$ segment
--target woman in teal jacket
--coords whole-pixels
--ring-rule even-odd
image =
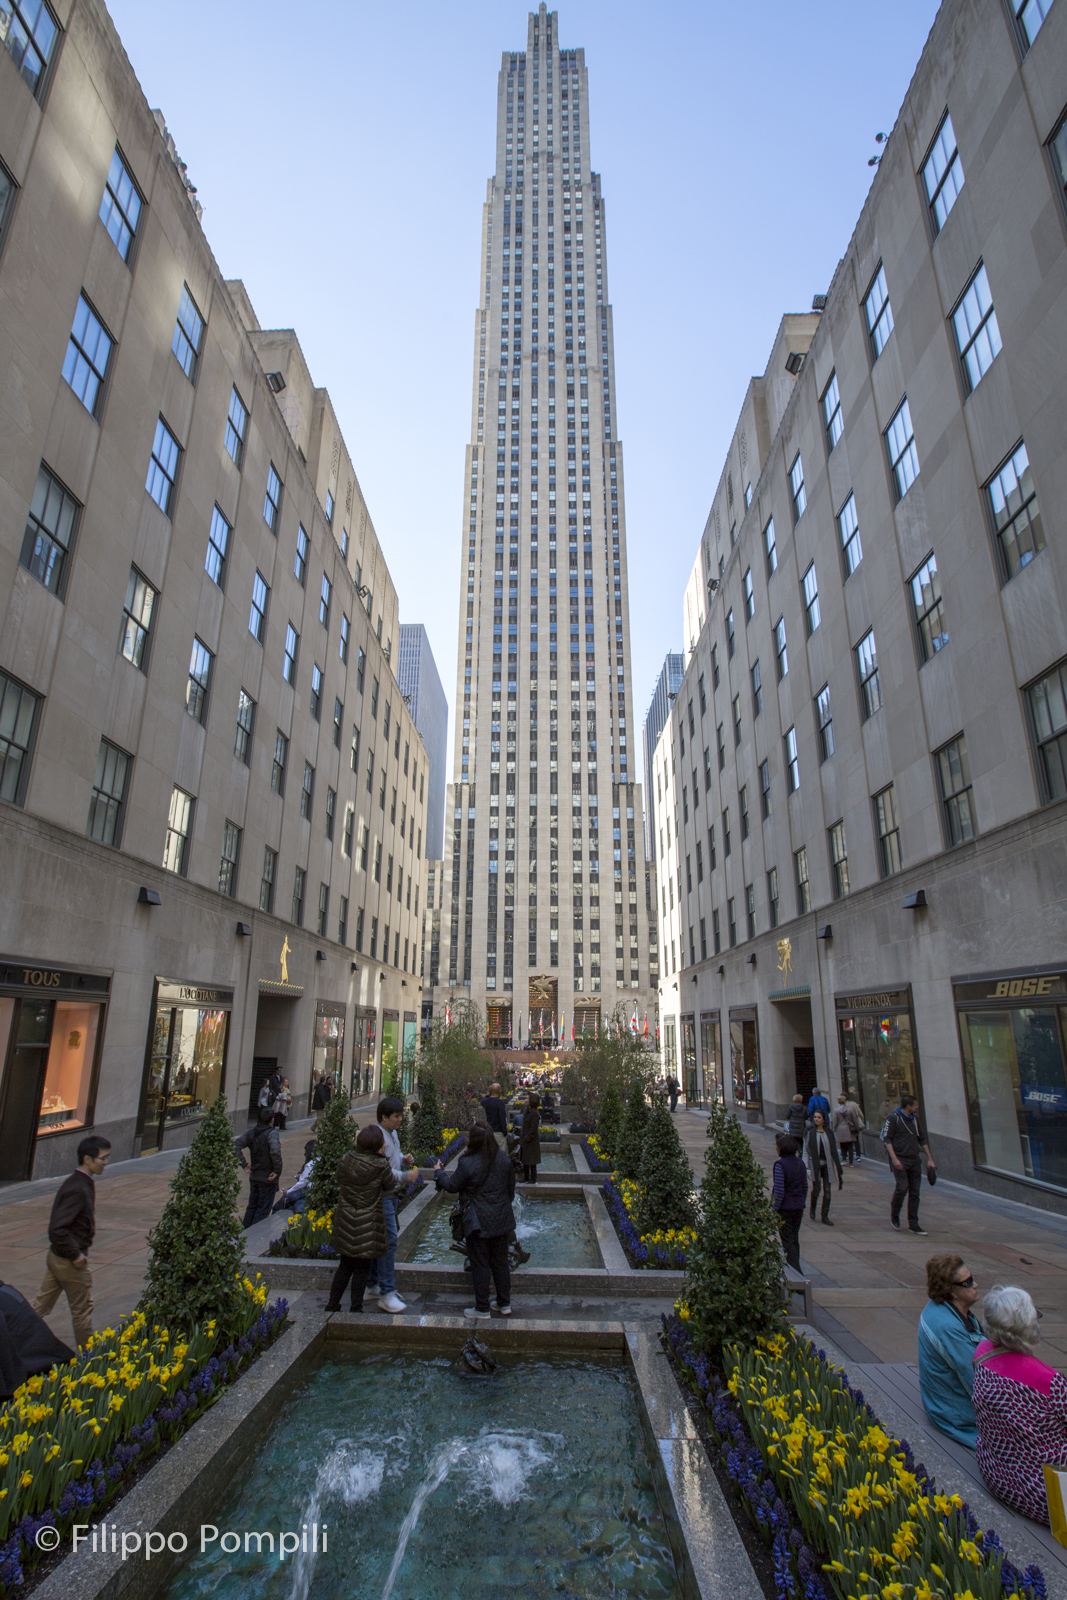
[[[972,1400],[974,1351],[985,1335],[972,1309],[979,1295],[973,1277],[959,1255],[930,1257],[926,1265],[929,1301],[921,1316],[918,1331],[918,1359],[921,1395],[926,1413],[934,1426],[956,1441],[974,1450],[978,1432]]]

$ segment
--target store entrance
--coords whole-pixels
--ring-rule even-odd
[[[734,1103],[746,1109],[748,1121],[758,1121],[763,1106],[757,1018],[755,1008],[731,1011],[729,1021]]]
[[[141,1155],[162,1150],[169,1131],[171,1143],[188,1144],[191,1130],[213,1104],[223,1090],[233,991],[159,980],[153,1016],[147,1077],[142,1106]]]
[[[529,1049],[550,1049],[554,1047],[554,1031],[558,1008],[558,979],[539,976],[530,978],[528,990]]]

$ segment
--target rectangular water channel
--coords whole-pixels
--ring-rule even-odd
[[[209,1515],[220,1530],[241,1530],[238,1549],[227,1554],[215,1543],[192,1554],[163,1590],[168,1600],[381,1600],[465,1600],[496,1594],[527,1600],[566,1596],[573,1600],[681,1600],[684,1593],[656,1492],[655,1468],[642,1427],[636,1383],[629,1365],[609,1352],[504,1354],[491,1376],[471,1375],[455,1359],[465,1334],[457,1329],[455,1349],[359,1346],[338,1355],[331,1347],[293,1393],[263,1439],[250,1440],[243,1470]],[[327,1550],[297,1554],[282,1562],[243,1537],[246,1530],[309,1530],[327,1528]]]
[[[603,1268],[603,1262],[585,1195],[540,1193],[527,1190],[514,1196],[517,1240],[531,1253],[530,1267],[561,1268]],[[396,1258],[398,1262],[462,1267],[462,1257],[450,1248],[453,1241],[449,1219],[456,1198],[451,1194],[443,1193],[431,1200],[400,1236]]]

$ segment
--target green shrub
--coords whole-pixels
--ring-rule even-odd
[[[314,1164],[307,1188],[307,1209],[322,1213],[332,1211],[338,1200],[337,1168],[342,1158],[354,1147],[358,1125],[349,1115],[347,1096],[335,1089],[324,1113],[318,1130]]]
[[[183,1155],[170,1185],[171,1194],[157,1223],[148,1235],[149,1261],[147,1280],[139,1304],[149,1323],[188,1332],[213,1318],[221,1336],[237,1331],[242,1306],[239,1283],[243,1275],[244,1249],[243,1232],[235,1208],[241,1187],[233,1131],[222,1094],[207,1112],[188,1150]]]
[[[647,1123],[638,1177],[639,1193],[639,1233],[644,1234],[659,1230],[694,1228],[696,1221],[696,1208],[692,1197],[693,1177],[688,1159],[677,1132],[674,1118],[661,1102],[653,1107]]]
[[[596,1134],[602,1154],[614,1164],[624,1116],[624,1105],[618,1085],[615,1081],[609,1081],[604,1091],[596,1124]]]
[[[647,1079],[650,1068],[650,1057],[641,1040],[632,1034],[624,1007],[620,1007],[597,1033],[586,1032],[575,1040],[576,1060],[565,1068],[562,1086],[562,1103],[575,1108],[577,1121],[583,1128],[597,1127],[602,1100],[610,1083],[614,1083],[623,1097],[634,1074]]]
[[[442,1122],[440,1100],[436,1080],[424,1070],[418,1080],[419,1109],[413,1119],[411,1134],[411,1147],[418,1165],[430,1165],[442,1146]]]
[[[643,1075],[635,1074],[629,1084],[625,1113],[616,1147],[616,1171],[620,1177],[637,1182],[643,1149],[644,1137],[649,1117],[649,1109],[646,1096],[646,1081]]]

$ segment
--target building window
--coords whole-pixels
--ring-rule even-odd
[[[332,587],[328,578],[324,573],[322,580],[320,592],[319,615],[320,622],[328,631],[330,611]]]
[[[738,940],[737,936],[735,898],[728,898],[727,905],[728,933],[729,944],[730,948],[736,947]]]
[[[0,247],[2,245],[6,223],[13,212],[15,199],[19,187],[15,182],[4,166],[0,162]]]
[[[794,526],[798,523],[806,507],[806,493],[801,455],[798,453],[794,460],[790,469],[791,497],[792,511]]]
[[[299,641],[299,637],[291,622],[287,623],[285,645],[283,655],[283,678],[291,685],[295,685],[296,670]]]
[[[254,579],[249,624],[249,630],[259,643],[263,645],[265,634],[265,624],[270,590],[257,569]]]
[[[850,493],[837,519],[843,555],[846,581],[857,568],[862,559],[862,552],[854,494]]]
[[[187,712],[200,723],[204,723],[213,659],[212,655],[200,639],[194,636],[187,683],[186,704]]]
[[[299,525],[297,533],[294,566],[294,573],[301,586],[306,586],[306,580],[309,545],[308,537],[302,525]]]
[[[335,502],[332,492],[328,490],[326,495],[325,510],[326,520],[332,523],[334,507]]]
[[[376,840],[375,844],[373,874],[375,883],[381,884],[382,848],[381,841]]]
[[[338,942],[343,945],[347,945],[348,897],[340,897],[338,921]]]
[[[1049,143],[1048,147],[1054,170],[1061,192],[1067,191],[1067,116],[1061,119]],[[4,211],[2,200],[0,200],[0,226],[2,226]],[[2,187],[3,175],[0,171],[0,187]]]
[[[818,628],[821,618],[816,570],[813,562],[805,572],[803,579],[803,591],[807,632],[809,636]]]
[[[721,815],[724,859],[730,857],[732,845],[731,841],[730,820],[728,808],[724,808]]]
[[[910,584],[915,616],[923,662],[927,661],[949,642],[935,556],[931,554],[911,579]]]
[[[131,758],[103,737],[99,747],[86,829],[86,836],[115,847],[120,845],[128,776]],[[0,752],[4,746],[0,735]]]
[[[312,808],[315,769],[305,760],[301,787],[300,804],[300,814],[302,818],[310,820]]]
[[[333,741],[336,747],[340,750],[342,734],[343,714],[344,708],[339,698],[335,697],[335,701],[333,721]]]
[[[964,184],[964,176],[950,114],[946,113],[923,169],[923,177],[935,235],[940,232]]]
[[[699,701],[701,716],[706,712],[706,696],[704,675],[700,674],[698,681]]]
[[[128,264],[143,202],[117,147],[112,157],[99,212],[100,219],[113,241],[123,261]]]
[[[205,561],[205,570],[220,589],[224,588],[224,578],[229,542],[232,531],[231,526],[216,505],[213,510]]]
[[[747,568],[743,577],[743,585],[744,607],[746,622],[752,619],[754,612],[754,589],[751,568]]]
[[[1038,763],[1047,801],[1067,797],[1067,662],[1062,662],[1026,691],[1036,735]]]
[[[846,845],[843,821],[838,821],[828,831],[828,838],[831,868],[833,899],[841,899],[849,893],[849,886]]]
[[[857,646],[855,652],[860,686],[864,721],[872,715],[883,705],[877,661],[877,651],[873,630],[869,630]]]
[[[281,731],[277,730],[272,766],[271,785],[272,791],[280,795],[284,795],[285,777],[287,763],[288,739]]]
[[[1031,469],[1025,444],[1020,443],[1009,459],[987,484],[987,492],[1006,578],[1010,580],[1045,547],[1045,537]]]
[[[763,534],[766,558],[766,565],[768,578],[776,571],[778,566],[773,518],[768,521]]]
[[[21,76],[35,96],[39,93],[59,30],[58,26],[48,6],[40,0],[11,0],[0,17],[6,29],[4,45]]]
[[[843,432],[843,425],[841,417],[841,405],[836,374],[836,370],[832,375],[822,397],[822,405],[828,453],[832,453]]]
[[[1031,47],[1052,5],[1054,0],[1015,0],[1015,15],[1023,39],[1027,48]]]
[[[172,350],[187,377],[195,383],[198,368],[203,332],[203,320],[187,287],[184,284],[172,342]]]
[[[79,298],[62,373],[72,390],[92,416],[97,417],[113,341],[90,306],[83,293]]]
[[[225,433],[225,447],[235,464],[240,469],[242,465],[248,421],[248,412],[234,386],[231,395]]]
[[[714,954],[718,956],[721,952],[721,936],[720,917],[718,909],[713,908],[712,913]]]
[[[901,499],[919,474],[919,466],[908,402],[905,397],[892,420],[885,436],[897,499]]]
[[[259,906],[262,911],[269,913],[273,913],[274,894],[277,866],[277,853],[269,847],[265,847],[260,889]]]
[[[277,534],[280,511],[280,505],[282,493],[282,484],[272,461],[269,466],[263,511],[264,519],[271,530]]]
[[[358,691],[362,694],[364,690],[365,666],[366,656],[362,647],[357,647],[357,661],[356,678]]]
[[[792,794],[799,790],[799,772],[798,747],[795,726],[791,726],[787,731],[784,737],[784,741],[787,787],[787,793]]]
[[[239,694],[235,741],[234,755],[246,765],[250,765],[250,761],[254,727],[256,703],[242,687]]]
[[[784,616],[779,618],[775,626],[776,669],[778,681],[782,681],[788,672],[788,666],[787,643]]]
[[[703,849],[701,841],[697,840],[695,844],[697,872],[697,880],[698,884],[703,882],[704,875],[703,856]]]
[[[984,264],[979,266],[952,315],[958,350],[964,373],[967,392],[972,392],[990,367],[1002,347],[1002,342]]]
[[[771,781],[769,769],[769,763],[766,759],[759,765],[761,816],[765,821],[771,814]]]
[[[326,883],[320,883],[317,926],[317,932],[320,937],[328,937],[328,920],[329,888]]]
[[[291,921],[297,926],[303,927],[304,904],[306,880],[306,871],[296,866],[294,873],[294,880]]]
[[[176,785],[172,791],[162,865],[164,869],[182,876],[186,875],[188,862],[188,846],[194,803],[193,798]]]
[[[363,947],[364,926],[365,914],[364,908],[360,907],[357,911],[356,918],[356,924],[354,944],[357,952],[362,953]]]
[[[236,894],[238,866],[242,831],[233,821],[225,820],[224,825],[223,838],[218,885],[220,894],[233,898]]]
[[[977,833],[973,795],[964,735],[961,734],[935,754],[946,842],[949,848],[970,841]]]
[[[742,738],[742,727],[740,697],[739,695],[734,697],[732,704],[734,729],[735,747],[740,746]]]
[[[797,900],[797,915],[807,914],[811,909],[809,875],[806,847],[801,847],[794,855],[794,872]]]
[[[122,628],[119,644],[119,651],[125,658],[141,670],[147,672],[150,636],[156,596],[156,592],[135,568],[131,567],[124,606]]]
[[[378,917],[372,917],[371,922],[371,927],[369,951],[371,959],[377,959],[378,929]]]
[[[726,621],[726,629],[728,658],[732,658],[735,652],[736,644],[735,633],[734,614],[732,608],[727,612]]]
[[[377,720],[378,713],[379,691],[380,687],[378,678],[374,677],[372,681],[371,706],[371,711],[372,719]]]
[[[758,718],[763,711],[763,697],[761,671],[758,658],[754,663],[751,672],[754,713],[754,718]]]
[[[367,870],[368,861],[369,839],[369,828],[364,824],[361,828],[361,832],[359,852],[359,868],[363,871]]]
[[[884,266],[880,264],[873,283],[865,299],[865,309],[872,356],[872,360],[876,361],[885,347],[894,325],[887,287]]]
[[[745,889],[747,928],[747,936],[750,940],[756,936],[756,929],[754,886],[748,885]]]
[[[708,955],[706,925],[706,917],[700,917],[699,922],[701,961],[706,960]]]
[[[713,681],[713,689],[718,689],[720,682],[720,670],[719,666],[717,646],[713,643],[711,651],[711,658]]]
[[[878,843],[880,872],[883,879],[900,872],[902,865],[899,828],[895,798],[895,789],[892,784],[874,797],[875,818]]]
[[[773,867],[767,871],[767,883],[770,923],[772,929],[777,928],[779,924],[780,908],[777,869]]]
[[[175,489],[181,454],[180,446],[163,419],[158,417],[145,487],[150,496],[168,518],[172,513]]]
[[[827,682],[820,690],[816,698],[816,719],[819,737],[820,755],[820,762],[825,762],[834,754],[835,748],[829,686]]]
[[[321,719],[321,706],[323,677],[322,671],[317,662],[315,662],[312,669],[311,680],[310,705],[310,713],[317,722]]]
[[[20,563],[51,592],[62,598],[68,567],[68,562],[77,522],[79,506],[42,463],[40,467],[24,535]]]
[[[327,839],[332,842],[334,835],[334,828],[336,804],[336,791],[328,787],[326,796],[325,819],[325,834]]]
[[[342,527],[340,546],[343,559],[347,560],[350,540],[347,528]]]
[[[360,729],[353,723],[350,750],[350,765],[352,772],[358,772],[358,762],[360,746]]]
[[[342,613],[340,629],[339,652],[340,658],[343,663],[347,664],[349,652],[350,632],[350,622],[346,614]]]
[[[720,723],[717,727],[717,741],[718,771],[723,771],[725,767],[725,748],[724,725]]]
[[[740,787],[739,794],[740,830],[742,842],[749,837],[750,829],[750,824],[747,789],[747,785]]]

